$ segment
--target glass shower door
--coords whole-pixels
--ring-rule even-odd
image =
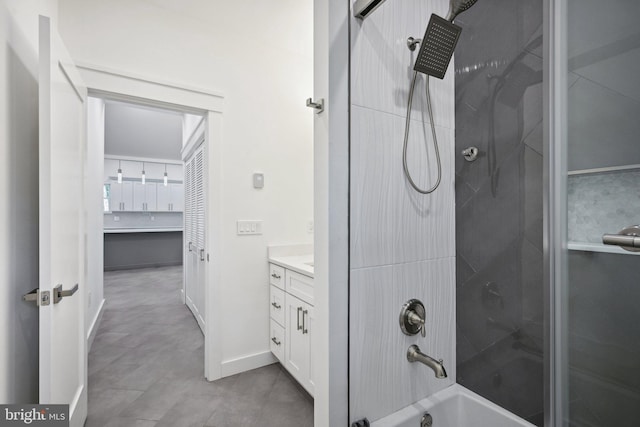
[[[567,280],[555,286],[563,286],[564,328],[563,341],[565,384],[563,408],[565,426],[600,427],[604,426],[627,427],[640,426],[640,253],[628,251],[618,246],[603,244],[603,234],[615,234],[626,227],[640,224],[640,2],[636,0],[565,0],[567,15],[567,92],[566,155],[568,171],[566,182],[568,253],[566,259]]]

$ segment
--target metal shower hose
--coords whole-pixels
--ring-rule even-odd
[[[429,75],[426,75],[426,79],[425,83],[426,87],[426,94],[428,110],[434,143],[438,170],[438,176],[435,185],[431,188],[425,190],[417,186],[417,185],[412,178],[407,165],[407,151],[412,105],[412,101],[414,93],[418,72],[414,71],[413,77],[409,94],[405,127],[403,150],[403,164],[404,174],[413,188],[418,192],[422,194],[429,194],[436,190],[440,183],[441,179],[441,164],[432,109],[429,85]]]

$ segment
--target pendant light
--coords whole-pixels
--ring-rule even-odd
[[[168,186],[168,179],[167,170],[167,166],[165,163],[165,170],[163,179],[164,185],[164,186]]]
[[[122,184],[122,175],[121,162],[119,159],[119,167],[117,171],[117,182],[120,184]]]
[[[145,167],[145,163],[143,161],[143,167],[142,171],[141,180],[142,185],[145,185],[146,183]]]

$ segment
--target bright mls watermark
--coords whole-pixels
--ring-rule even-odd
[[[49,427],[69,427],[69,405],[38,405],[28,404],[26,405],[0,405],[0,427],[28,426]]]

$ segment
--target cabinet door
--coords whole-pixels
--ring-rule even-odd
[[[133,182],[133,211],[145,211],[146,195],[146,185],[142,185],[142,183],[138,182]]]
[[[169,211],[170,209],[171,197],[170,186],[165,186],[161,183],[161,184],[157,185],[157,210],[161,212]]]
[[[144,185],[140,182],[134,182],[133,185],[133,211],[156,211],[156,183],[145,183]]]
[[[133,183],[129,181],[126,181],[121,184],[115,184],[121,186],[121,193],[122,211],[133,211]]]
[[[285,294],[286,312],[285,351],[285,366],[298,382],[304,386],[308,385],[309,359],[309,352],[308,333],[304,333],[303,324],[303,313],[306,304],[297,298],[289,294]]]
[[[123,210],[122,201],[122,184],[118,184],[117,181],[113,181],[109,183],[110,185],[110,194],[109,192],[110,210],[112,212],[118,212]]]
[[[315,355],[317,352],[317,344],[316,346],[317,335],[315,332],[315,318],[314,307],[308,304],[306,304],[304,316],[304,322],[307,333],[306,332],[309,348],[309,356],[307,384],[304,386],[313,397],[315,388],[315,370],[316,368],[314,363]]]
[[[133,187],[132,182],[128,182],[126,181],[119,184],[116,180],[110,183],[110,206],[112,212],[127,211],[133,210]]]
[[[146,203],[145,207],[147,211],[157,211],[157,183],[145,183],[145,203]]]
[[[171,211],[182,212],[184,209],[185,195],[184,188],[184,184],[180,183],[170,184],[171,198],[170,196],[171,204]]]

